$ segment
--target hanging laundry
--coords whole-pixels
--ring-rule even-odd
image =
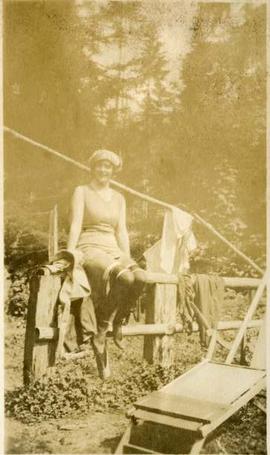
[[[197,246],[196,240],[192,231],[192,223],[193,217],[189,214],[179,209],[175,208],[165,213],[161,239],[143,253],[147,264],[147,270],[154,272],[177,273],[183,273],[189,270],[189,255]]]
[[[206,345],[207,341],[207,333],[206,335],[207,328],[204,319],[211,328],[217,328],[217,325],[220,318],[220,314],[224,299],[224,282],[222,277],[212,275],[198,274],[193,277],[195,277],[195,285],[194,283],[195,296],[194,303],[198,310],[198,313],[194,312],[199,326],[200,340],[203,345]]]
[[[183,331],[187,333],[191,334],[193,330],[193,326],[192,324],[195,318],[194,311],[193,307],[195,298],[194,281],[194,276],[190,274],[187,273],[183,274],[178,274],[178,291],[177,306],[177,310],[182,322],[183,326]]]

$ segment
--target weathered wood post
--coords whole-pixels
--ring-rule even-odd
[[[56,254],[58,250],[58,208],[56,204],[50,212],[49,221],[49,228],[48,249],[48,253],[49,263],[52,259]]]
[[[170,278],[170,275],[152,274],[153,276],[156,275],[156,282],[148,285],[148,294],[145,309],[145,324],[154,324],[165,323],[175,325],[176,319],[176,309],[177,285],[175,282],[175,278]],[[165,334],[163,335],[146,335],[144,338],[144,345],[143,356],[145,360],[152,364],[159,364],[164,367],[168,367],[174,363],[174,338],[173,334]]]
[[[247,343],[247,334],[245,333],[240,344],[240,364],[243,365],[247,365],[246,351]],[[256,290],[252,289],[248,289],[247,293],[248,303],[250,305],[252,301],[255,294]]]
[[[57,302],[61,284],[61,279],[59,275],[52,275],[46,268],[42,269],[43,275],[35,274],[30,281],[30,296],[28,306],[24,353],[24,368],[23,372],[24,378],[24,383],[28,384],[48,373],[55,363],[55,353],[57,345],[57,339],[45,339],[39,340],[39,335],[36,331],[36,327],[57,328]]]

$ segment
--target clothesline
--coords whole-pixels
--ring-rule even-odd
[[[6,126],[4,126],[4,131],[10,133],[14,136],[31,144],[36,147],[40,148],[48,152],[53,155],[66,161],[85,171],[89,172],[91,168],[69,157],[64,154],[57,151],[22,134],[17,131]],[[263,275],[264,272],[255,262],[228,240],[218,231],[209,223],[196,213],[191,212],[192,216],[201,224],[203,225],[228,246],[243,259],[248,263],[256,270]],[[161,201],[158,199],[145,194],[131,188],[112,179],[112,185],[146,201],[167,209],[175,209],[180,208],[171,204]]]

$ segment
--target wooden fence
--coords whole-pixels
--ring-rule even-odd
[[[59,274],[53,274],[46,267],[32,278],[27,320],[24,362],[24,377],[26,384],[46,374],[55,365],[59,333],[59,311],[58,296],[61,286],[61,278]],[[173,364],[175,355],[175,339],[174,334],[183,332],[184,328],[182,324],[176,321],[177,289],[177,277],[173,275],[147,273],[147,301],[145,307],[145,324],[136,324],[123,326],[122,331],[123,336],[144,336],[143,358],[152,364],[159,364],[166,368]],[[230,278],[224,277],[225,286],[236,289],[247,290],[251,293],[257,288],[261,280],[250,278]],[[240,327],[241,321],[219,321],[217,331],[234,330]],[[248,322],[248,328],[259,328],[262,323],[261,319]],[[244,359],[245,342],[241,346],[241,358]],[[194,322],[192,326],[193,331],[199,331],[198,324]],[[66,359],[77,358],[72,354],[64,354]],[[211,336],[211,329],[208,329],[207,334]],[[76,357],[81,357],[85,354],[81,353]]]

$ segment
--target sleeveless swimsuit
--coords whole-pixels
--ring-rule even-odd
[[[115,233],[119,222],[121,210],[124,203],[124,199],[122,195],[113,189],[110,201],[104,200],[94,189],[86,185],[83,187],[84,201],[84,214],[81,233],[76,247],[82,251],[84,258],[84,266],[92,289],[95,294],[103,294],[105,286],[109,276],[109,271],[116,265],[127,268],[137,264],[129,255],[122,252],[118,245]]]

